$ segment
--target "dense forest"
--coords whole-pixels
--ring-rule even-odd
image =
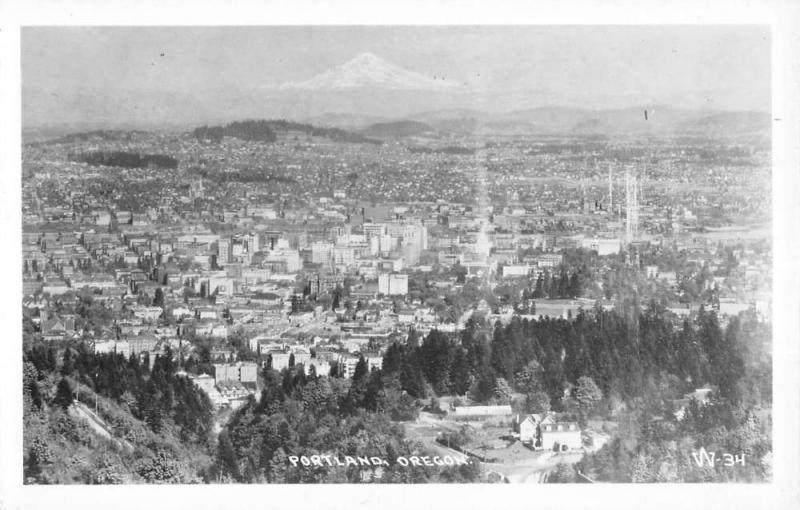
[[[474,401],[487,402],[495,396],[495,387],[506,383],[524,394],[531,379],[537,380],[536,386],[548,395],[551,405],[560,410],[565,404],[563,398],[582,376],[594,380],[611,406],[653,396],[667,386],[677,400],[685,392],[707,385],[718,386],[721,396],[735,403],[753,404],[771,401],[771,362],[765,342],[771,336],[766,326],[752,317],[733,318],[722,329],[715,313],[702,311],[695,321],[679,320],[653,303],[646,311],[637,314],[633,306],[626,314],[598,309],[580,312],[574,320],[545,318],[540,321],[513,319],[505,326],[498,323],[493,327],[471,319],[459,338],[433,331],[420,341],[412,332],[406,345],[392,344],[384,358],[383,372],[398,375],[403,390],[416,397],[427,397],[430,393],[463,395],[467,390]],[[530,374],[533,365],[535,376]]]
[[[107,166],[127,168],[146,168],[152,166],[165,169],[176,169],[178,165],[178,160],[170,156],[159,154],[142,154],[133,152],[121,151],[89,151],[69,154],[69,158],[73,161],[85,162],[93,166]]]
[[[284,120],[248,120],[230,123],[224,126],[204,126],[196,128],[193,132],[193,136],[197,139],[219,141],[226,136],[248,141],[256,141],[270,143],[277,141],[276,132],[297,131],[313,136],[324,137],[336,142],[382,144],[379,140],[368,138],[356,133],[349,132],[338,128],[326,128]]]
[[[432,127],[421,122],[408,120],[380,123],[376,123],[369,126],[363,131],[367,136],[388,137],[402,137],[415,136],[434,131]]]
[[[315,126],[308,124],[294,122],[281,119],[277,120],[269,121],[275,130],[290,131],[299,131],[313,136],[324,137],[336,142],[357,143],[364,143],[378,145],[383,143],[379,140],[369,138],[359,134],[343,130],[339,128],[332,128]]]
[[[225,136],[237,138],[242,140],[264,142],[270,143],[277,141],[277,136],[267,121],[261,120],[259,121],[249,121],[235,122],[222,126],[214,126],[210,127],[206,126],[196,128],[193,132],[193,136],[198,139],[207,139],[219,141]]]

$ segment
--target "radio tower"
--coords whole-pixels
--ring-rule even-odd
[[[626,168],[625,180],[626,190],[626,244],[630,244],[638,235],[639,212],[638,195],[638,180],[636,176],[632,176],[630,168]]]
[[[613,214],[613,181],[612,168],[609,164],[608,173],[608,207],[607,209],[609,213],[609,219]]]

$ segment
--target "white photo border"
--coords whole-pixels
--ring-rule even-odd
[[[229,508],[239,506],[286,508],[492,508],[508,506],[555,508],[749,508],[800,508],[800,490],[798,486],[800,373],[800,275],[796,261],[800,251],[798,174],[800,170],[800,23],[798,2],[729,0],[673,1],[493,1],[377,1],[357,0],[241,1],[236,3],[206,0],[126,0],[111,2],[83,0],[0,0],[0,81],[3,117],[0,156],[0,215],[6,249],[1,251],[5,285],[0,312],[5,333],[5,355],[1,357],[0,443],[0,510],[23,508],[113,507],[122,509],[159,508]],[[21,174],[20,27],[37,25],[172,26],[253,25],[361,25],[629,25],[684,24],[769,25],[772,39],[773,116],[774,380],[774,480],[771,484],[661,485],[606,484],[584,485],[428,485],[216,486],[22,486],[21,327],[19,310],[21,253]]]

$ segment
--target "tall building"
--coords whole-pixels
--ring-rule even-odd
[[[363,233],[368,236],[380,236],[386,234],[386,228],[385,224],[381,223],[364,223],[362,226]]]
[[[261,233],[255,232],[247,235],[244,240],[246,247],[248,253],[252,254],[257,252],[260,250],[261,240]]]
[[[232,249],[230,240],[226,238],[221,238],[218,242],[217,264],[221,266],[230,263],[232,258]]]
[[[332,243],[323,241],[318,241],[311,244],[312,257],[312,263],[317,264],[321,264],[325,266],[330,266],[333,256],[333,250],[334,246]]]
[[[379,293],[389,296],[392,295],[404,295],[408,294],[408,275],[395,273],[389,273],[379,275]]]
[[[626,175],[625,179],[626,189],[626,232],[625,243],[629,244],[638,237],[639,219],[638,184],[638,180],[636,176],[632,176],[630,169],[626,169]]]
[[[381,235],[379,238],[379,251],[382,253],[388,253],[394,250],[397,246],[397,239],[390,235]]]
[[[288,273],[298,272],[302,267],[302,262],[300,258],[299,251],[295,250],[280,248],[282,249],[276,249],[269,252],[265,260],[269,262],[284,262]]]
[[[202,179],[195,179],[190,183],[189,198],[193,201],[199,198],[204,198],[204,189]]]
[[[419,261],[422,254],[423,250],[427,248],[427,228],[420,224],[408,224],[403,226],[402,233],[402,237],[403,255],[406,261],[407,265],[416,265]]]
[[[333,248],[333,261],[335,265],[341,265],[350,266],[355,263],[355,250],[350,247],[340,247],[338,246]]]

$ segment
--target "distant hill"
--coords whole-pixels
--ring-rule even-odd
[[[567,133],[577,124],[585,121],[591,112],[586,110],[564,107],[542,107],[537,108],[513,111],[496,115],[492,117],[491,121],[493,125],[499,126],[505,123],[520,126],[527,125],[529,129],[539,132],[556,133]]]
[[[256,141],[270,143],[277,141],[277,136],[272,126],[266,121],[261,120],[257,121],[251,121],[233,122],[224,126],[204,126],[196,128],[193,132],[193,136],[200,140],[213,140],[218,141],[225,137],[230,137],[248,141]]]
[[[381,144],[380,139],[415,136],[428,132],[459,135],[521,135],[597,137],[664,137],[749,138],[768,139],[771,132],[771,114],[763,112],[733,112],[678,109],[660,105],[644,105],[639,107],[600,110],[560,107],[547,107],[491,113],[467,109],[446,109],[429,111],[396,119],[370,115],[333,113],[308,118],[306,122],[283,120],[248,120],[195,128],[190,134],[201,139],[219,139],[224,136],[272,143],[290,130],[343,143]],[[24,143],[70,143],[116,141],[135,141],[145,137],[170,133],[186,132],[186,127],[169,126],[170,130],[136,129],[131,126],[115,126],[111,129],[98,129],[93,126],[62,125],[51,129],[23,130]]]
[[[220,140],[226,136],[251,141],[258,141],[269,143],[277,141],[278,135],[293,131],[301,132],[313,136],[326,138],[332,141],[346,143],[361,143],[378,144],[382,142],[364,136],[360,134],[338,128],[320,127],[313,125],[280,119],[278,120],[250,120],[233,122],[224,126],[204,126],[196,128],[192,133],[195,138],[206,140]]]
[[[758,135],[769,136],[771,128],[771,119],[769,114],[761,112],[722,112],[682,122],[677,126],[678,130],[690,135],[710,137],[721,133],[725,133],[730,136]]]
[[[373,124],[381,122],[388,122],[392,120],[384,117],[344,113],[336,113],[330,112],[324,114],[304,119],[303,122],[322,127],[335,127],[347,130],[354,131],[362,130]]]
[[[682,136],[698,136],[712,138],[721,138],[747,136],[769,136],[770,118],[768,113],[756,112],[727,112],[677,109],[661,105],[645,105],[638,107],[602,110],[594,110],[560,107],[550,107],[519,110],[493,114],[470,111],[468,117],[462,111],[456,110],[437,112],[428,112],[411,118],[426,123],[439,131],[461,134],[513,134],[570,136],[622,136],[626,137],[647,136],[667,137]]]
[[[400,120],[402,121],[379,123],[373,124],[364,130],[363,134],[376,137],[383,138],[402,137],[415,136],[434,131],[432,127],[424,123],[410,120]]]
[[[30,145],[59,144],[67,144],[93,142],[94,143],[110,141],[118,141],[131,142],[143,139],[154,134],[148,131],[133,129],[128,130],[122,129],[105,129],[101,130],[71,131],[64,134],[64,130],[55,129],[51,131],[44,131],[35,133],[28,131],[23,133],[23,143]]]
[[[445,121],[455,119],[473,119],[482,120],[491,115],[486,112],[467,108],[450,108],[444,109],[421,112],[412,116],[413,119],[433,125],[437,122]]]
[[[69,143],[93,141],[129,141],[134,139],[139,135],[146,135],[147,132],[139,130],[124,131],[122,130],[93,130],[93,131],[74,133],[68,134],[52,141],[54,143]]]
[[[430,124],[439,131],[457,134],[471,134],[476,132],[479,125],[479,121],[471,117],[465,118],[444,119],[436,121]]]

